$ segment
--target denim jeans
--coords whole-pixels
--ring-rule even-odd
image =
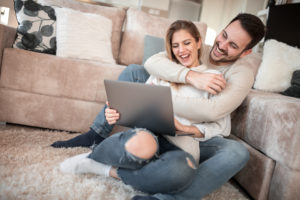
[[[198,167],[196,175],[193,180],[191,184],[185,189],[175,194],[171,194],[161,193],[153,195],[155,198],[162,200],[199,200],[208,194],[212,192],[220,187],[224,184],[232,177],[243,168],[249,159],[249,153],[247,149],[240,143],[236,141],[220,137],[215,137],[200,143],[200,163]]]
[[[157,198],[163,200],[194,200],[198,200],[222,186],[226,182],[239,171],[242,169],[249,159],[249,154],[246,148],[238,142],[228,139],[219,137],[215,137],[200,143],[200,163],[195,176],[191,183],[183,190],[177,193],[169,194],[161,192],[154,195]],[[120,74],[119,80],[138,82],[145,82],[149,76],[145,69],[141,66],[135,65],[130,65]],[[102,136],[107,137],[112,127],[107,124],[104,114],[104,108],[98,115],[91,128]],[[118,171],[120,175],[122,170],[127,171],[128,176],[133,176],[136,182],[142,184],[152,178],[145,179],[143,176],[139,176],[135,171],[122,169]],[[126,184],[130,184],[127,180],[123,180]],[[161,150],[165,145],[160,146]]]
[[[146,159],[140,158],[127,151],[125,147],[126,143],[142,129],[131,129],[126,131],[117,133],[107,138],[94,148],[92,153],[88,157],[99,162],[117,167],[117,171],[118,175],[124,183],[132,186],[138,190],[152,194],[159,193],[174,193],[185,189],[191,182],[196,173],[196,164],[191,155],[179,149],[165,140],[158,141],[161,140],[152,133],[146,130],[150,134],[155,138],[158,147],[156,153],[152,158]],[[168,147],[168,151],[160,152],[160,149],[164,150]],[[188,163],[188,161],[192,162],[193,168]]]

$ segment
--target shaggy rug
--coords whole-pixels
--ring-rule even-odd
[[[107,178],[90,174],[84,175],[73,175],[61,173],[58,166],[66,158],[82,153],[88,152],[89,148],[79,148],[57,149],[48,146],[56,140],[65,140],[73,137],[79,134],[70,134],[66,132],[55,131],[12,125],[0,125],[0,200],[21,199],[35,200],[68,199],[66,200],[76,199],[80,200],[87,199],[91,200],[95,199],[100,200],[129,200],[133,195],[141,193],[126,185],[119,181],[112,178]],[[229,182],[216,191],[205,197],[204,200],[245,200],[249,199],[233,182]]]

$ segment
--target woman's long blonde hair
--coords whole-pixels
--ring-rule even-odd
[[[178,20],[174,22],[169,26],[169,27],[166,34],[165,46],[167,53],[168,58],[173,61],[177,63],[179,63],[179,62],[173,53],[172,48],[172,38],[174,33],[180,30],[185,30],[190,33],[193,38],[198,42],[201,40],[201,36],[197,28],[193,22],[185,20]],[[201,50],[199,47],[198,52],[198,59],[200,59],[201,54]]]

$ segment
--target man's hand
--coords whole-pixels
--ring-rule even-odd
[[[214,95],[217,94],[223,90],[226,86],[226,81],[223,76],[222,74],[207,73],[203,73],[190,70],[187,74],[186,78],[186,82],[191,85],[198,89],[206,91]]]

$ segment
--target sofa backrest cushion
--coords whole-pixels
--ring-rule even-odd
[[[141,64],[144,64],[147,59],[153,55],[162,51],[165,51],[164,38],[156,37],[148,35],[145,35],[144,40],[144,48],[143,63]]]
[[[174,20],[169,19],[151,15],[147,13],[130,7],[127,11],[127,16],[121,46],[119,57],[119,63],[124,65],[135,64],[142,64],[143,60],[144,39],[145,35],[150,35],[158,37],[165,38],[165,34],[169,26]],[[205,23],[198,22],[194,22],[198,28],[202,37],[202,40],[205,41],[205,37],[207,26]]]
[[[63,7],[69,8],[83,12],[99,14],[112,20],[112,35],[111,39],[112,45],[112,50],[115,61],[118,57],[120,46],[121,35],[122,31],[122,27],[124,22],[125,16],[126,13],[124,9],[120,8],[113,7],[109,7],[97,5],[93,5],[85,3],[83,3],[73,0],[38,0],[38,2],[44,5]]]
[[[97,14],[86,13],[79,11],[67,8],[55,8],[55,12],[57,17],[57,51],[56,55],[63,57],[84,59],[108,63],[115,64],[115,61],[112,54],[111,42],[112,22],[111,20],[107,18]]]

